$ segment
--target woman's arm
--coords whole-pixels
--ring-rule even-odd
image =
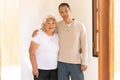
[[[31,41],[30,47],[29,50],[30,57],[29,55],[30,59],[32,65],[33,73],[34,76],[38,77],[38,75],[39,75],[37,66],[35,53],[37,48],[38,48],[39,44],[35,43],[36,42]]]

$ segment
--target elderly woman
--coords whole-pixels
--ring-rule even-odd
[[[58,34],[55,32],[56,28],[56,21],[54,17],[50,15],[49,15],[46,17],[45,18],[43,22],[42,29],[38,31],[38,34],[32,38],[29,50],[30,56],[30,60],[32,65],[34,80],[57,80],[57,60],[59,48],[59,41]]]

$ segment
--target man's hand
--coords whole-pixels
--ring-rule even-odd
[[[82,48],[80,48],[79,51],[80,55],[82,52]]]
[[[87,69],[87,65],[81,65],[81,71],[85,71]]]
[[[34,30],[32,34],[32,37],[34,37],[38,34],[36,33],[40,30]]]

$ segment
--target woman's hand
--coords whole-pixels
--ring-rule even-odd
[[[39,72],[37,68],[34,68],[33,70],[33,74],[37,79],[39,76]]]
[[[39,72],[37,68],[36,68],[34,69],[33,70],[33,74],[37,79],[39,76]]]

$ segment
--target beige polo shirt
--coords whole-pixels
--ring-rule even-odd
[[[79,22],[75,20],[70,24],[67,24],[63,21],[59,21],[57,24],[57,28],[59,36],[60,42],[60,48],[59,52],[58,61],[66,63],[79,64],[85,64],[86,66],[88,53],[87,49],[88,51],[87,46],[88,46],[87,41],[87,37],[86,33],[85,26]],[[82,52],[80,55],[79,49],[82,48]]]

